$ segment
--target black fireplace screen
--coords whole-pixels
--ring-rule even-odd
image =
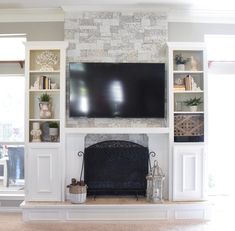
[[[88,195],[145,195],[146,191],[146,176],[148,172],[148,167],[149,153],[148,148],[132,142],[126,141],[112,141],[107,141],[101,142],[85,148],[84,159],[84,178],[85,182],[88,186]]]

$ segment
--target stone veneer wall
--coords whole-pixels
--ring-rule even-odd
[[[162,62],[166,62],[167,23],[167,13],[158,11],[160,12],[65,12],[65,40],[69,41],[69,47],[67,51],[67,62],[149,62],[153,63]],[[151,127],[162,126],[162,120],[156,119],[105,119],[69,118],[68,107],[66,111],[67,119],[67,126],[70,127]],[[68,104],[68,85],[67,87],[67,106]]]
[[[148,136],[145,134],[89,134],[85,136],[85,148],[97,143],[109,140],[123,140],[132,142],[136,143],[145,147],[148,147]]]

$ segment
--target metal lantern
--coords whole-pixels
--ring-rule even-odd
[[[146,177],[147,181],[147,200],[154,203],[162,203],[163,201],[163,183],[165,179],[165,175],[163,173],[161,168],[160,168],[157,159],[156,161],[155,159],[153,168],[150,169],[150,174]]]

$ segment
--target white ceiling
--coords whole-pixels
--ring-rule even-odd
[[[196,2],[199,0],[0,0],[0,9],[13,9],[34,8],[58,8],[62,6],[69,6],[90,5],[104,5],[131,4],[140,5],[144,4],[146,5],[151,4],[172,5],[183,5],[185,6],[190,5],[194,2]]]
[[[223,10],[227,9],[228,10],[235,10],[235,0],[222,0],[224,1],[218,0],[0,0],[0,10],[5,9],[15,9],[38,8],[60,8],[63,6],[84,6],[88,6],[117,5],[121,5],[150,6],[156,6],[160,5],[163,6],[167,6],[171,8],[193,8],[211,10],[209,9]]]

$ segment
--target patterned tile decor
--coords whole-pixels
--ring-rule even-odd
[[[65,40],[69,41],[69,47],[67,51],[67,62],[148,62],[152,63],[159,62],[166,62],[166,44],[168,35],[167,24],[167,12],[92,12],[65,12]],[[153,127],[159,125],[159,119],[82,119],[75,119],[69,118],[68,109],[67,110],[67,126],[70,127],[146,127],[144,126]],[[68,102],[68,93],[67,95],[67,104]]]

